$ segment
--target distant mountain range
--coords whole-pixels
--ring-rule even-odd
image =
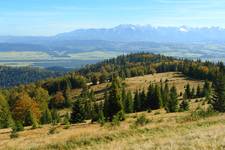
[[[58,55],[59,54],[54,52],[65,52],[62,54],[82,52],[97,51],[126,51],[130,52],[137,51],[165,52],[169,51],[172,52],[176,51],[182,52],[182,50],[192,51],[194,53],[197,51],[201,51],[201,56],[208,57],[215,49],[217,54],[221,54],[225,55],[225,29],[219,27],[201,28],[196,28],[183,26],[179,27],[153,27],[149,25],[144,26],[136,25],[120,25],[114,28],[92,29],[81,29],[70,32],[58,34],[54,36],[26,36],[22,37],[12,36],[0,36],[0,51],[42,51],[50,53],[54,55]]]
[[[225,42],[225,29],[218,27],[212,27],[208,28],[206,27],[202,28],[184,27],[186,26],[176,27],[153,27],[149,25],[144,26],[136,25],[120,25],[113,28],[93,29],[79,29],[71,32],[63,33],[54,36],[48,37],[41,36],[35,37],[36,36],[31,37],[27,36],[22,37],[10,36],[0,36],[0,43],[19,43],[42,44],[48,44],[56,41],[85,40],[97,40],[123,42],[135,42],[139,41],[158,42],[162,42],[166,43],[171,42],[181,43],[192,42]]]

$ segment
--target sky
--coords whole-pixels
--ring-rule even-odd
[[[0,0],[0,35],[12,35],[19,36],[28,35],[37,36],[41,35],[48,36],[83,28],[110,28],[122,24],[146,25],[159,26],[181,26],[183,25],[193,27],[206,27],[217,26],[225,28],[225,0]]]

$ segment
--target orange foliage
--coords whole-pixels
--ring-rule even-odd
[[[23,92],[24,93],[20,93],[17,98],[16,102],[13,107],[12,110],[13,117],[15,120],[19,120],[24,121],[29,114],[29,111],[33,111],[32,112],[35,118],[39,120],[40,118],[40,113],[41,115],[40,111],[39,106],[35,101],[30,98],[28,94]]]
[[[209,71],[208,67],[204,66],[201,66],[200,69],[203,73],[208,73]]]

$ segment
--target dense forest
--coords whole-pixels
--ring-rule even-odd
[[[4,88],[9,87],[15,86],[21,84],[25,84],[35,82],[39,80],[46,79],[51,77],[55,77],[63,75],[63,72],[55,71],[51,71],[44,69],[28,67],[14,67],[0,66],[0,87]]]
[[[124,55],[113,59],[106,60],[100,63],[88,66],[75,72],[69,73],[61,77],[42,80],[31,84],[23,85],[8,89],[2,89],[0,95],[0,128],[12,127],[12,135],[23,129],[23,126],[31,125],[34,129],[40,124],[56,123],[61,122],[65,124],[82,122],[87,119],[91,119],[93,122],[97,121],[101,123],[108,121],[113,122],[125,120],[125,114],[128,113],[143,111],[145,110],[150,111],[155,109],[164,108],[167,112],[188,111],[188,100],[192,98],[205,97],[207,101],[216,111],[225,112],[225,79],[224,75],[225,69],[223,63],[216,63],[177,59],[160,55],[156,55],[147,53],[137,53],[135,54]],[[138,90],[134,93],[126,90],[126,86],[123,82],[124,78],[164,72],[169,72],[171,71],[179,71],[191,78],[205,80],[204,88],[191,89],[188,83],[185,87],[185,93],[177,93],[176,86],[168,87],[167,82],[163,82],[159,85],[150,83],[147,91],[143,90]],[[95,94],[89,87],[96,84],[104,83],[109,81],[110,85],[105,92],[104,99],[100,101],[96,99]],[[65,108],[71,109],[71,113],[64,114],[62,117],[58,111]],[[72,94],[74,89],[81,89],[81,92],[77,97]],[[183,97],[182,102],[178,102],[179,95]],[[211,87],[211,82],[213,83]]]
[[[105,82],[111,79],[112,75],[116,75],[122,78],[140,76],[147,74],[162,73],[162,72],[177,71],[181,72],[191,78],[213,81],[219,73],[225,73],[225,67],[222,62],[214,63],[208,61],[202,62],[198,59],[197,61],[185,59],[177,59],[173,57],[169,57],[165,56],[146,53],[137,53],[135,54],[123,55],[116,58],[111,59],[95,64],[91,65],[87,65],[86,67],[79,70],[79,73],[94,83],[100,82]]]

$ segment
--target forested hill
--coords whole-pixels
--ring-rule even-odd
[[[55,77],[63,75],[63,73],[62,72],[50,71],[45,69],[28,67],[14,67],[0,66],[0,87],[2,88],[15,86],[21,84],[25,84],[48,78],[53,77]]]
[[[79,70],[79,74],[86,76],[90,80],[95,83],[98,81],[101,83],[111,79],[112,74],[117,75],[123,78],[130,77],[141,76],[141,75],[157,73],[173,71],[178,71],[192,78],[206,80],[211,80],[215,79],[217,72],[225,72],[225,68],[222,62],[214,63],[207,61],[203,62],[199,60],[195,61],[186,59],[177,59],[173,57],[169,57],[161,55],[157,55],[149,53],[136,53],[134,54],[124,55],[95,64],[91,65],[87,65],[86,67]]]
[[[18,125],[34,125],[35,129],[37,122],[43,124],[59,121],[60,119],[57,111],[66,108],[72,109],[73,112],[66,119],[69,120],[73,123],[81,122],[85,119],[91,119],[94,121],[99,120],[98,115],[103,114],[102,110],[106,110],[104,116],[111,121],[116,114],[120,112],[124,113],[125,104],[122,103],[128,93],[124,93],[126,90],[126,85],[121,84],[126,77],[132,77],[165,72],[181,72],[190,78],[205,80],[209,88],[209,84],[207,80],[213,81],[213,87],[215,87],[216,95],[213,101],[216,101],[216,106],[214,107],[220,111],[224,111],[225,101],[224,91],[225,87],[225,81],[224,77],[225,69],[223,63],[214,63],[179,59],[147,53],[137,53],[135,54],[123,55],[116,58],[107,60],[93,65],[89,65],[75,72],[68,73],[63,76],[55,78],[51,78],[37,82],[33,84],[21,85],[14,88],[0,90],[0,108],[5,108],[0,110],[0,128],[10,127],[13,121]],[[40,69],[24,68],[19,68],[1,67],[1,81],[3,85],[8,86],[10,85],[8,83],[14,84],[23,82],[34,81],[54,76],[58,75],[57,74]],[[100,84],[105,82],[112,82],[111,86],[102,92],[106,92],[103,100],[104,104],[100,103],[96,96],[97,93],[91,90],[91,86],[100,83]],[[169,94],[167,92],[163,92],[159,86],[149,84],[149,91],[155,91],[154,93],[150,93],[150,100],[157,100],[157,104],[159,101],[161,105],[157,105],[157,109],[166,104],[161,103],[160,92]],[[132,102],[128,102],[134,106],[137,106],[135,100],[132,96],[137,94],[130,92],[129,96]],[[190,96],[190,88],[188,88],[187,97],[188,99]],[[222,97],[223,102],[217,101],[218,97]],[[143,107],[145,109],[137,109],[137,111],[147,110],[147,108]],[[176,92],[175,87],[169,90]],[[115,109],[114,108],[115,105],[120,107]],[[156,109],[156,106],[148,108]],[[19,131],[16,128],[12,131]],[[175,94],[175,98],[179,95]],[[139,100],[139,96],[135,99]],[[138,106],[141,103],[137,102]],[[166,80],[164,84],[168,83]],[[93,84],[86,84],[91,82]],[[76,112],[80,110],[82,112]],[[158,95],[156,99],[156,94]]]

